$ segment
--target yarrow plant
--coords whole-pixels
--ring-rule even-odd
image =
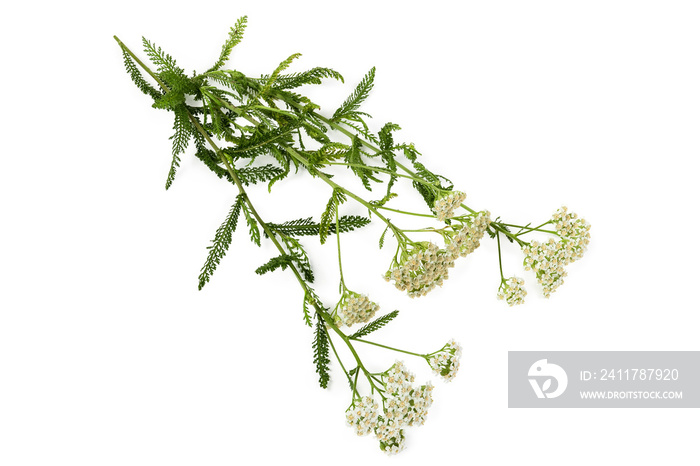
[[[552,218],[538,226],[507,224],[484,210],[475,210],[465,204],[466,193],[455,190],[448,179],[431,171],[418,160],[421,155],[413,144],[395,142],[394,135],[401,127],[389,122],[373,133],[360,107],[374,86],[375,68],[370,70],[342,104],[331,114],[321,114],[319,105],[297,91],[301,86],[321,84],[324,79],[344,80],[341,74],[329,68],[317,67],[299,73],[286,71],[301,54],[294,54],[282,61],[270,74],[254,77],[224,67],[248,24],[244,16],[232,27],[215,63],[205,73],[187,75],[171,56],[143,37],[143,48],[152,65],[148,65],[115,36],[121,49],[126,70],[137,87],[154,101],[152,107],[173,113],[172,161],[164,187],[170,188],[190,141],[194,146],[194,155],[216,175],[237,190],[230,209],[216,232],[199,275],[199,290],[206,286],[228,250],[239,222],[245,222],[251,241],[258,246],[268,240],[278,253],[255,271],[261,275],[278,270],[289,270],[300,286],[304,323],[313,329],[314,362],[321,387],[329,386],[331,352],[349,385],[352,399],[345,418],[359,435],[375,435],[383,452],[396,453],[404,449],[406,427],[423,424],[432,401],[432,384],[414,385],[414,377],[400,360],[383,372],[373,372],[357,351],[361,343],[423,359],[436,375],[449,382],[458,372],[461,347],[452,340],[433,353],[418,353],[367,340],[367,336],[397,318],[398,310],[376,317],[380,306],[369,297],[346,286],[341,257],[341,237],[377,221],[384,226],[378,245],[384,248],[388,234],[395,239],[396,251],[383,277],[411,297],[422,297],[444,283],[457,260],[473,253],[486,235],[497,241],[501,279],[497,294],[511,305],[522,303],[525,293],[521,278],[504,279],[501,258],[501,238],[517,244],[525,255],[524,267],[534,272],[547,297],[562,283],[565,266],[581,258],[589,242],[589,225],[563,207]],[[331,195],[317,221],[312,216],[275,222],[262,219],[246,187],[266,182],[269,192],[281,179],[300,177],[306,174],[327,188]],[[333,307],[326,306],[314,287],[315,269],[301,239],[316,236],[322,245],[335,238],[339,268],[339,290]],[[426,205],[403,211],[391,205],[402,182],[415,191]],[[381,186],[384,191],[372,200],[339,182],[338,171],[350,173],[368,193]],[[340,215],[343,203],[357,203],[368,215]],[[525,241],[524,236],[537,232],[552,236],[549,242]],[[426,224],[400,227],[389,215]],[[336,344],[342,345],[352,358],[342,358]],[[348,328],[365,324],[352,334]]]

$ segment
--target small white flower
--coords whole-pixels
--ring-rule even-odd
[[[436,199],[434,205],[434,209],[436,213],[436,218],[441,222],[452,217],[455,211],[466,198],[466,194],[459,191],[452,191],[444,194]]]
[[[337,320],[342,324],[350,326],[356,323],[361,323],[368,322],[372,318],[380,307],[374,302],[370,301],[368,297],[348,290],[343,295],[337,307]]]
[[[517,277],[510,277],[507,281],[503,282],[499,288],[498,295],[498,299],[504,300],[511,306],[521,304],[524,302],[524,298],[527,294],[527,292],[524,288],[524,280]]]
[[[447,382],[453,380],[456,375],[459,368],[459,362],[462,352],[461,346],[455,340],[450,340],[441,350],[429,356],[427,360],[429,365],[435,374],[441,377]]]

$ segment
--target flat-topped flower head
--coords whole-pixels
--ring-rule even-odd
[[[379,411],[379,406],[376,400],[369,396],[365,396],[359,401],[355,402],[354,407],[349,408],[346,414],[346,421],[348,425],[354,427],[357,435],[361,436],[366,435],[374,431],[377,426]]]
[[[389,455],[396,454],[404,450],[405,446],[405,439],[404,430],[395,423],[382,419],[379,423],[375,432],[379,443],[380,449]]]
[[[388,454],[394,454],[403,450],[405,446],[405,428],[409,426],[416,426],[423,425],[427,416],[428,410],[432,404],[432,394],[433,386],[429,383],[419,386],[412,385],[416,377],[406,367],[402,361],[398,361],[376,379],[380,386],[383,393],[380,412],[380,405],[371,397],[367,396],[356,402],[346,411],[346,421],[349,426],[353,427],[358,435],[365,435],[373,432],[379,441],[380,449]]]
[[[394,422],[400,427],[424,424],[428,409],[432,404],[432,393],[433,387],[431,383],[417,387],[413,385],[415,376],[407,370],[403,362],[397,361],[384,375],[382,379],[385,385],[386,390],[385,394],[390,396],[386,402],[384,415],[387,420]]]
[[[466,194],[459,191],[451,191],[449,192],[445,192],[435,200],[434,207],[437,219],[442,222],[450,218],[454,215],[454,212],[466,198]]]
[[[365,295],[361,295],[347,289],[343,294],[337,308],[336,320],[340,324],[350,326],[357,323],[365,323],[372,319],[379,307],[376,303],[372,301]]]
[[[567,258],[568,262],[573,262],[583,257],[584,252],[585,252],[590,241],[590,225],[585,219],[581,218],[575,213],[569,212],[566,206],[563,206],[553,214],[552,219],[557,234],[561,237],[563,242],[567,249]]]
[[[524,303],[524,299],[528,292],[524,288],[524,279],[516,277],[511,277],[503,282],[501,284],[498,291],[498,299],[503,300],[505,299],[509,306],[512,306]]]
[[[570,212],[564,205],[553,214],[551,222],[554,226],[556,233],[560,238],[558,242],[551,238],[545,243],[534,241],[521,247],[525,257],[523,264],[526,270],[534,270],[539,283],[543,286],[544,297],[548,297],[563,283],[567,273],[563,268],[582,257],[590,241],[590,225],[585,220]]]
[[[459,230],[452,236],[451,240],[446,246],[446,251],[455,257],[459,256],[464,257],[471,253],[479,247],[480,241],[483,237],[491,221],[489,211],[483,211],[467,216],[459,217],[459,220],[464,222]]]
[[[393,280],[396,288],[402,291],[406,291],[410,297],[417,297],[424,296],[437,286],[441,286],[448,277],[449,268],[454,266],[455,257],[432,242],[413,243],[408,251],[403,251],[403,255],[392,263],[392,267],[386,272],[385,277],[389,282]]]
[[[548,298],[560,286],[564,283],[563,279],[567,274],[563,267],[570,262],[569,256],[571,252],[562,241],[558,242],[551,238],[547,243],[540,243],[537,241],[522,246],[522,250],[525,255],[524,264],[525,270],[532,270],[535,272],[538,282],[542,285],[544,296]]]
[[[435,374],[441,377],[447,382],[453,380],[456,375],[459,368],[459,360],[462,353],[462,349],[460,345],[452,339],[440,350],[431,354],[426,358],[429,365]]]

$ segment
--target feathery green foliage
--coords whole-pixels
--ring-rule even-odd
[[[179,155],[185,152],[190,138],[192,135],[192,129],[186,109],[182,107],[175,108],[174,135],[169,138],[173,141],[172,148],[172,154],[173,158],[171,163],[171,167],[165,185],[166,190],[170,188],[175,177],[176,171],[179,166],[180,160]]]
[[[322,83],[322,79],[327,78],[332,78],[344,82],[344,79],[341,74],[329,68],[317,67],[301,73],[293,73],[285,75],[281,75],[277,77],[272,88],[279,91],[280,90],[294,89],[303,85],[317,85]],[[269,79],[269,77],[262,77]]]
[[[126,50],[122,49],[124,60],[124,64],[132,80],[143,93],[152,97],[154,101],[159,99],[163,94],[151,86],[143,77],[139,69],[138,69]]]
[[[247,203],[243,203],[242,206],[245,218],[249,228],[249,232],[251,240],[253,243],[260,247],[261,245],[260,239],[261,239],[259,226],[257,221],[251,211]]]
[[[255,272],[260,275],[273,271],[281,267],[283,271],[291,264],[295,257],[286,254],[271,258],[269,261],[256,269]]]
[[[240,181],[245,185],[255,184],[255,183],[273,180],[281,175],[286,171],[281,168],[269,164],[257,167],[245,167],[237,170]]]
[[[142,39],[145,53],[150,57],[151,62],[155,64],[159,72],[169,72],[184,76],[184,70],[178,67],[174,59],[159,47],[156,48],[155,44],[153,44],[144,37]]]
[[[349,167],[361,181],[364,187],[369,191],[371,191],[371,181],[377,182],[381,182],[380,180],[373,176],[371,169],[368,168],[362,158],[363,153],[361,147],[362,146],[358,138],[354,136],[351,148],[345,153],[345,160],[348,164]]]
[[[236,21],[235,26],[231,27],[229,33],[228,38],[222,47],[219,59],[217,61],[207,72],[217,71],[227,62],[230,56],[232,49],[242,40],[245,29],[247,25],[247,16],[243,16]]]
[[[311,217],[292,220],[280,224],[268,223],[269,228],[283,235],[295,237],[304,236],[315,236],[320,234],[320,223],[314,222]],[[370,224],[371,220],[365,217],[352,215],[350,216],[345,215],[340,217],[338,223],[340,232],[343,233],[352,231]],[[332,222],[329,226],[328,234],[336,234],[336,223]]]
[[[396,317],[398,316],[399,312],[397,309],[387,314],[378,318],[364,326],[359,330],[353,334],[348,337],[348,338],[352,339],[361,337],[369,334],[383,327]]]
[[[217,230],[211,246],[206,247],[209,251],[206,261],[200,272],[198,289],[199,287],[200,291],[209,280],[227,251],[232,240],[232,235],[235,231],[243,202],[243,195],[238,195],[226,218],[222,224]]]
[[[321,244],[325,243],[329,233],[331,224],[335,222],[337,212],[340,204],[346,201],[346,195],[339,189],[334,187],[333,192],[321,217],[319,228],[319,236]]]
[[[310,327],[313,327],[312,318],[312,311],[316,315],[318,315],[314,308],[324,309],[321,303],[319,298],[311,287],[307,286],[305,289],[303,304],[303,316],[305,324]]]
[[[266,96],[282,71],[289,67],[293,61],[302,55],[299,53],[294,53],[286,59],[279,64],[279,65],[270,76],[264,86],[260,92],[260,96]]]
[[[311,267],[308,255],[301,244],[297,239],[290,237],[282,237],[282,238],[290,253],[290,254],[303,278],[309,283],[313,283],[315,279],[313,271]]]
[[[386,234],[389,229],[389,226],[387,225],[380,237],[379,240],[379,249],[381,249],[383,248]]]
[[[346,120],[362,122],[364,126],[362,116],[369,116],[368,114],[359,111],[359,107],[366,99],[374,84],[375,72],[375,67],[372,67],[364,77],[352,93],[335,112],[331,120],[334,122],[339,122],[342,120]]]
[[[315,333],[312,347],[314,351],[314,362],[316,365],[316,371],[319,375],[319,383],[322,388],[327,388],[330,377],[330,372],[329,365],[330,361],[329,356],[329,348],[328,337],[326,327],[324,322],[320,315],[317,315],[317,320]]]

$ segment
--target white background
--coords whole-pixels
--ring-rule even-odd
[[[507,409],[507,350],[698,350],[697,160],[700,117],[700,7],[696,1],[600,1],[392,2],[31,2],[4,7],[0,30],[3,67],[2,155],[0,169],[0,465],[222,465],[303,459],[306,464],[368,464],[455,461],[465,464],[697,464],[697,409],[521,410]],[[343,421],[350,394],[334,362],[331,388],[318,389],[312,359],[310,330],[302,324],[300,291],[288,272],[257,277],[252,271],[274,254],[271,246],[253,247],[242,228],[211,283],[199,293],[195,285],[209,243],[236,194],[188,153],[169,193],[163,188],[169,166],[172,114],[154,110],[125,74],[114,33],[141,55],[141,34],[162,47],[189,71],[203,71],[213,63],[230,26],[245,13],[250,26],[228,65],[252,76],[268,73],[293,52],[303,52],[292,71],[330,65],[347,79],[309,92],[329,115],[371,66],[377,66],[376,88],[366,104],[376,130],[388,120],[403,126],[396,139],[414,142],[430,167],[449,176],[468,196],[468,204],[515,223],[543,221],[563,203],[592,223],[592,241],[586,258],[570,266],[566,283],[547,301],[531,276],[521,271],[519,250],[506,245],[505,272],[527,278],[527,304],[511,309],[495,298],[498,279],[496,244],[488,239],[470,258],[459,260],[444,288],[413,302],[380,279],[391,251],[377,252],[378,224],[344,239],[347,279],[388,311],[401,308],[401,316],[373,339],[420,352],[436,350],[452,336],[464,345],[460,375],[449,385],[435,379],[420,360],[404,359],[421,381],[433,378],[435,401],[425,426],[407,429],[407,450],[387,460],[372,438],[357,438]],[[264,218],[276,221],[320,214],[330,189],[304,175],[281,184],[270,194],[258,188],[250,193]],[[328,303],[333,302],[337,277],[333,246],[306,240],[320,278],[318,290]],[[372,369],[385,370],[397,355],[359,349]],[[357,205],[347,204],[343,213],[363,213]]]

